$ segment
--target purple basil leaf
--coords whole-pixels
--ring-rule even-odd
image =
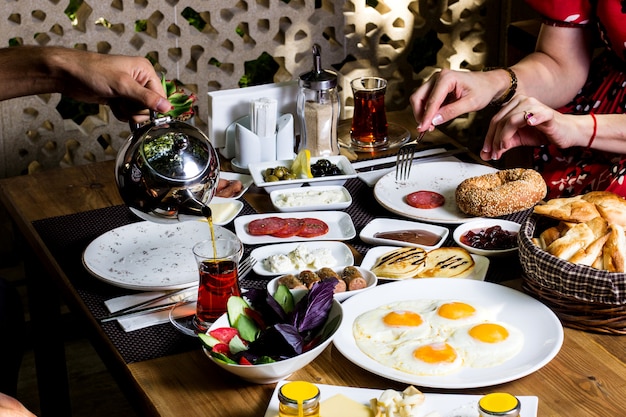
[[[300,300],[295,307],[291,323],[298,329],[301,333],[312,330],[323,324],[326,320],[333,302],[334,290],[336,283],[332,280],[327,280],[323,281],[318,281],[310,290],[305,297]]]
[[[292,348],[296,355],[302,354],[304,343],[302,337],[298,331],[294,326],[287,324],[277,324],[273,327],[281,334],[285,340]]]

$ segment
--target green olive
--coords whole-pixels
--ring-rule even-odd
[[[274,175],[280,179],[282,179],[285,174],[285,169],[284,171],[283,167],[278,167],[274,169]]]
[[[266,177],[266,182],[276,182],[281,180],[275,175],[270,175]]]
[[[292,180],[296,179],[296,175],[290,172],[283,176],[283,180]]]
[[[272,168],[266,168],[263,174],[263,177],[267,177],[271,175],[273,175],[274,169]]]

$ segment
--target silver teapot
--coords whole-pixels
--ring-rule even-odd
[[[215,193],[219,179],[219,160],[218,155],[207,136],[197,128],[187,123],[173,119],[168,116],[158,118],[151,112],[151,121],[139,126],[131,126],[132,133],[117,155],[115,170],[116,181],[121,197],[131,210],[142,219],[163,223],[168,223],[210,217],[211,211],[208,205]]]

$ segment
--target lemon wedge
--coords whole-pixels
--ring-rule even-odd
[[[299,178],[303,177],[306,178],[313,178],[310,167],[310,151],[307,149],[302,149],[297,155],[292,164],[291,169],[292,174]]]

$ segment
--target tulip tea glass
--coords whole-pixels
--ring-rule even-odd
[[[377,77],[362,77],[356,79],[351,82],[351,86],[354,98],[354,110],[350,134],[352,142],[357,148],[366,149],[370,148],[375,149],[386,145],[388,140],[388,126],[385,108],[385,95],[387,84],[385,79]]]
[[[214,240],[205,240],[198,243],[192,248],[197,263],[199,274],[199,284],[195,315],[193,321],[196,328],[201,331],[206,331],[214,321],[227,311],[227,302],[230,296],[241,296],[238,278],[238,263],[242,248],[242,243],[236,236],[228,237],[229,236]]]

